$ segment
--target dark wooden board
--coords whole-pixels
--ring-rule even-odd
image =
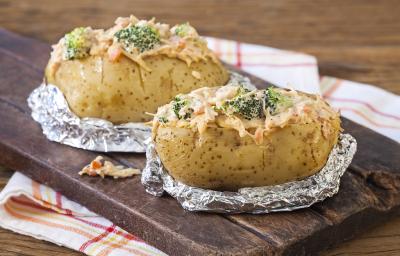
[[[156,198],[146,194],[138,178],[122,180],[100,179],[79,176],[78,171],[98,154],[50,142],[43,136],[39,125],[32,120],[26,101],[27,96],[42,80],[44,66],[48,58],[50,47],[46,44],[10,33],[0,29],[0,163],[14,169],[21,171],[39,182],[49,185],[73,200],[79,202],[95,212],[109,219],[126,230],[135,234],[151,244],[171,255],[310,255],[348,239],[398,213],[400,208],[400,144],[347,120],[342,120],[345,130],[357,138],[359,149],[351,166],[343,177],[339,194],[310,208],[288,213],[278,213],[263,215],[223,215],[185,212],[175,200],[168,196]],[[108,158],[135,167],[142,168],[144,164],[144,154],[112,153],[103,155]],[[262,87],[266,83],[252,76],[252,81]]]

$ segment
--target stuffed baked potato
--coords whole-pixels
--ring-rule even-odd
[[[65,36],[55,46],[45,72],[46,81],[58,87],[63,93],[72,111],[80,117],[95,117],[105,119],[115,123],[121,123],[135,121],[147,121],[152,118],[145,112],[155,112],[157,107],[167,103],[178,93],[187,93],[200,87],[224,85],[227,81],[229,75],[212,51],[208,49],[206,41],[199,37],[195,29],[186,23],[170,28],[168,24],[155,23],[154,19],[149,21],[139,20],[132,16],[128,18],[118,18],[113,27],[105,31],[100,29],[78,28]]]
[[[166,170],[177,180],[189,185],[203,188],[221,190],[236,190],[240,188],[279,184],[304,178],[318,172],[325,164],[330,152],[337,141],[341,129],[339,114],[328,105],[320,96],[307,94],[291,90],[273,88],[251,91],[239,86],[225,86],[210,88],[200,88],[186,95],[178,95],[171,103],[159,108],[153,122],[153,139],[156,150]]]

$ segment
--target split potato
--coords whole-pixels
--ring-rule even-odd
[[[165,168],[175,179],[188,185],[208,189],[234,191],[240,188],[281,184],[290,181],[299,180],[314,174],[324,166],[332,149],[337,142],[340,131],[340,119],[338,113],[330,108],[319,96],[312,96],[301,93],[279,89],[274,89],[276,94],[281,98],[272,112],[269,106],[258,116],[244,118],[244,114],[249,112],[233,112],[225,106],[234,106],[233,101],[241,98],[236,94],[219,93],[217,89],[205,88],[180,97],[186,102],[186,110],[193,114],[185,119],[174,116],[177,104],[173,102],[160,108],[153,122],[153,139],[156,150]],[[200,105],[198,100],[205,94],[210,96],[203,106],[203,112],[195,108]],[[272,101],[273,97],[267,99],[262,95],[269,95],[260,90],[256,96],[250,99],[257,99],[259,92],[262,101]],[[204,120],[208,120],[206,126],[199,126]],[[216,111],[205,118],[207,111]],[[228,95],[227,98],[221,100],[221,95]],[[205,105],[210,105],[210,109],[204,110]],[[279,104],[287,104],[279,109]],[[184,116],[180,110],[180,117]],[[247,102],[243,101],[241,107]],[[257,105],[248,103],[253,107]]]
[[[64,36],[53,48],[50,59],[45,71],[45,81],[58,87],[64,95],[72,111],[80,117],[92,117],[105,119],[116,124],[131,122],[143,122],[151,120],[151,116],[145,113],[155,113],[157,107],[167,103],[178,93],[187,93],[194,89],[206,86],[218,86],[223,85],[229,80],[229,74],[212,51],[207,46],[207,42],[197,34],[196,30],[186,22],[171,28],[168,24],[156,23],[154,19],[148,20],[140,20],[133,16],[125,18],[119,18],[115,21],[115,25],[107,30],[85,27],[77,28]]]
[[[180,93],[187,93],[195,89],[206,86],[216,86],[225,84],[228,79],[228,73],[222,66],[210,60],[203,60],[193,63],[189,66],[182,60],[161,55],[145,57],[144,61],[151,71],[147,71],[130,59],[123,56],[116,62],[110,61],[107,56],[91,56],[83,59],[63,61],[53,76],[48,69],[46,74],[47,82],[55,85],[63,92],[72,111],[80,117],[93,117],[105,119],[114,123],[135,122],[143,122],[153,119],[145,112],[155,113],[158,107],[167,103],[176,95]],[[200,79],[193,76],[192,72],[197,72],[201,75]]]

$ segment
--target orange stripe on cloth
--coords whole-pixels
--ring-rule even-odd
[[[34,209],[42,210],[50,213],[54,213],[54,211],[50,209],[35,203],[23,200],[14,197],[10,199],[11,201],[19,204],[25,206],[30,207]],[[95,228],[99,228],[100,229],[105,230],[109,227],[103,225],[86,220],[80,218],[73,215],[67,214],[63,214],[65,215],[76,220]],[[143,240],[128,233],[116,229],[113,231],[116,235],[121,236],[128,240],[138,241],[139,242],[143,242]],[[81,225],[82,229],[86,226]]]
[[[26,221],[50,227],[58,228],[74,233],[79,234],[91,240],[99,236],[99,233],[95,234],[91,234],[80,229],[88,229],[88,227],[82,224],[74,223],[81,228],[77,228],[61,224],[55,223],[48,221],[24,215],[17,213],[17,211],[22,212],[30,212],[25,209],[21,209],[17,207],[12,205],[11,203],[16,203],[21,205],[30,207],[33,209],[38,209],[38,211],[31,213],[39,215],[42,213],[54,213],[53,217],[47,216],[47,218],[55,218],[59,216],[59,214],[49,209],[37,204],[29,204],[25,201],[23,201],[13,198],[4,206],[9,214],[16,218],[22,219]],[[153,254],[148,249],[144,248],[140,249],[141,248],[135,249],[134,245],[130,245],[124,241],[132,241],[123,236],[119,236],[124,240],[120,241],[114,242],[107,240],[98,241],[97,243],[100,245],[109,247],[113,249],[118,249],[133,253],[136,255],[142,255],[144,256]],[[67,215],[61,215],[66,218],[74,218],[73,216]],[[68,224],[68,219],[63,220],[60,219],[58,220]],[[123,233],[120,231],[116,233],[114,228],[113,233],[118,234]],[[140,251],[141,250],[148,251],[148,253]],[[135,246],[141,247],[139,243]],[[125,246],[128,244],[128,247]]]
[[[40,191],[40,184],[32,180],[32,185],[33,197],[38,200],[42,200],[42,197]]]
[[[92,239],[93,237],[94,236],[80,229],[61,224],[53,223],[49,221],[41,220],[36,218],[23,215],[16,212],[14,207],[13,207],[9,204],[5,204],[4,207],[7,212],[12,216],[16,218],[34,223],[39,224],[50,227],[58,228],[67,231],[75,233],[85,237],[89,239]]]
[[[108,247],[106,248],[105,248],[96,255],[98,256],[108,256],[114,249],[115,248]],[[125,239],[121,242],[120,246],[121,244],[121,247],[126,246],[128,244],[129,240]]]
[[[336,81],[323,95],[323,97],[330,97],[340,86],[342,82],[342,80],[338,79],[336,79]]]
[[[96,243],[100,241],[104,238],[115,229],[116,226],[113,223],[109,228],[105,229],[107,230],[101,234],[100,235],[93,238],[89,240],[83,244],[81,246],[79,249],[80,252],[84,252],[87,248],[88,247],[94,243]]]
[[[376,122],[368,117],[367,114],[363,113],[363,112],[356,109],[349,108],[345,107],[340,107],[340,110],[343,111],[347,111],[352,112],[363,118],[365,120],[375,126],[383,128],[398,129],[400,129],[400,127],[393,126],[381,124]]]
[[[32,180],[32,187],[34,200],[35,199],[41,202],[40,203],[40,204],[57,212],[63,214],[71,215],[73,214],[71,210],[62,208],[61,205],[61,194],[57,192],[56,193],[56,204],[52,204],[47,201],[43,199],[40,189],[41,184],[38,183]]]

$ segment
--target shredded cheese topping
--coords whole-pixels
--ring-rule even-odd
[[[324,129],[324,127],[330,128],[329,123],[334,119],[339,118],[339,113],[328,105],[319,95],[313,95],[300,92],[294,90],[277,88],[271,89],[273,93],[281,98],[279,102],[273,106],[269,105],[268,100],[262,101],[265,97],[267,90],[249,90],[244,92],[240,96],[258,100],[264,105],[259,116],[248,118],[237,112],[229,110],[227,102],[231,102],[238,98],[238,94],[244,89],[236,85],[229,85],[221,87],[206,87],[195,90],[188,94],[184,95],[179,95],[179,101],[176,99],[170,103],[159,108],[153,120],[153,137],[159,126],[166,126],[190,128],[198,131],[200,134],[206,131],[207,127],[221,127],[235,129],[241,137],[250,136],[259,144],[263,141],[264,135],[278,128],[282,128],[290,124],[303,124],[316,121],[322,123],[322,132],[325,137],[329,137],[330,129]],[[177,102],[181,103],[179,111],[177,112]]]
[[[185,24],[185,29],[184,33],[178,30],[181,25],[177,25],[171,28],[166,24],[155,22],[154,18],[150,20],[140,20],[131,15],[130,17],[120,17],[116,19],[114,26],[106,30],[102,29],[92,29],[90,26],[85,29],[87,38],[89,38],[89,44],[90,48],[89,55],[93,56],[98,55],[107,55],[111,61],[117,61],[123,55],[134,61],[147,71],[152,71],[145,63],[144,59],[149,56],[164,55],[173,58],[177,58],[184,61],[189,67],[191,63],[209,59],[219,65],[221,65],[216,56],[207,46],[207,42],[199,36],[196,30],[188,24]],[[160,43],[152,49],[141,52],[139,50],[127,51],[119,41],[115,37],[116,32],[131,26],[149,26],[155,30],[160,37]],[[56,45],[52,45],[53,49],[49,63],[50,74],[54,75],[61,62],[64,61],[63,54],[66,50],[65,45],[65,39],[63,36]],[[198,72],[192,75],[197,78],[201,76]]]

